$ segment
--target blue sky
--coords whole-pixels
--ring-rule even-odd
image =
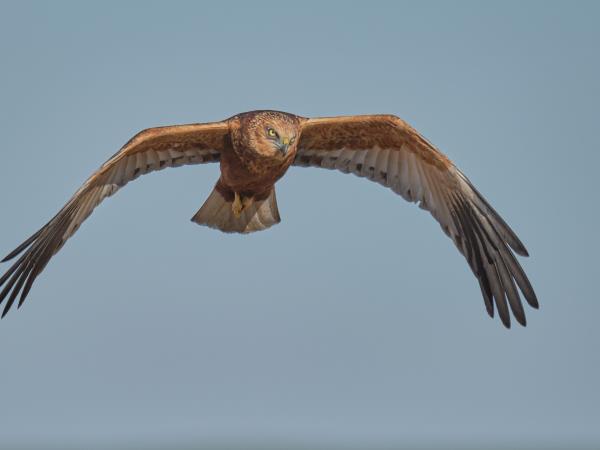
[[[454,160],[524,241],[532,257],[521,261],[539,296],[541,310],[527,310],[529,327],[507,330],[487,317],[476,281],[463,258],[429,215],[380,186],[352,176],[314,169],[292,168],[277,188],[282,224],[252,236],[229,236],[189,222],[219,176],[217,165],[185,167],[143,177],[103,204],[39,277],[25,305],[0,322],[0,367],[4,387],[0,407],[0,441],[5,445],[146,445],[161,443],[184,445],[414,446],[531,447],[600,445],[599,304],[594,282],[598,279],[598,157],[600,7],[594,2],[448,2],[347,4],[302,2],[245,4],[158,3],[0,3],[0,199],[3,215],[0,249],[7,253],[50,218],[90,174],[136,132],[150,126],[219,120],[245,110],[273,108],[308,116],[391,113],[404,118]]]

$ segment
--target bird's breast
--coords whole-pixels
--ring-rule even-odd
[[[224,153],[221,158],[221,179],[224,184],[236,192],[246,192],[251,191],[260,192],[271,187],[276,181],[282,177],[293,162],[295,157],[295,148],[290,150],[285,156],[279,154],[271,155],[265,155],[249,149],[245,148],[229,152]]]

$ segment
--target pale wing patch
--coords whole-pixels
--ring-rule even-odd
[[[120,158],[109,171],[100,178],[92,177],[84,185],[81,191],[76,195],[77,199],[76,212],[70,224],[63,237],[63,242],[70,238],[83,222],[104,199],[115,194],[121,188],[141,175],[171,167],[178,167],[184,165],[199,164],[207,162],[215,162],[219,160],[219,152],[211,150],[192,150],[182,151],[170,149],[158,152],[152,151],[140,152]]]
[[[479,282],[487,311],[493,316],[495,304],[504,326],[510,326],[509,308],[519,323],[525,325],[525,315],[517,289],[517,285],[530,306],[537,307],[537,299],[529,281],[508,246],[519,254],[526,255],[526,250],[515,234],[456,167],[428,163],[406,141],[398,148],[379,148],[349,149],[344,147],[336,149],[300,148],[293,165],[318,167],[337,170],[369,179],[391,189],[408,201],[417,203],[420,207],[429,211],[439,223],[444,233],[452,239],[459,250],[465,257]]]
[[[0,286],[5,285],[0,295],[0,303],[8,297],[2,316],[6,315],[20,291],[19,307],[25,299],[34,280],[44,268],[50,259],[78,229],[82,223],[104,199],[114,194],[129,182],[144,174],[170,167],[219,161],[222,148],[209,148],[206,142],[220,143],[223,148],[223,137],[229,132],[225,122],[216,124],[207,124],[187,125],[146,130],[136,136],[89,178],[53,219],[6,257],[3,261],[7,261],[24,252],[20,257],[0,279]]]

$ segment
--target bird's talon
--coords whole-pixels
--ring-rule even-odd
[[[240,196],[236,191],[234,200],[232,204],[232,211],[235,217],[239,218],[244,207],[244,206],[241,201]]]

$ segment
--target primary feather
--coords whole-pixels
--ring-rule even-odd
[[[408,201],[418,203],[420,207],[430,212],[467,260],[480,285],[488,313],[494,316],[494,303],[504,326],[510,327],[509,305],[516,320],[523,325],[527,323],[516,285],[520,289],[527,302],[534,308],[538,308],[538,302],[532,287],[512,251],[524,256],[528,255],[527,250],[512,230],[451,161],[402,120],[394,116],[383,115],[310,119],[304,125],[295,165],[335,169],[374,181],[393,190]]]

